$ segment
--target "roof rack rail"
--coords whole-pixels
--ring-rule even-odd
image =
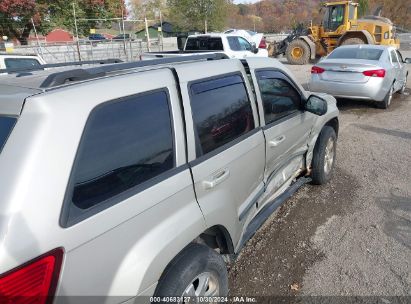
[[[79,81],[102,77],[106,75],[106,73],[119,71],[136,68],[151,66],[194,61],[203,61],[227,59],[230,57],[223,53],[211,53],[213,54],[194,55],[177,57],[140,61],[114,64],[97,67],[92,67],[84,69],[78,69],[59,72],[54,73],[47,76],[40,86],[42,88],[48,88],[64,84],[73,81]]]
[[[31,67],[9,68],[4,69],[0,69],[0,73],[25,73],[33,71],[43,70],[47,68],[63,67],[70,66],[78,66],[92,64],[107,64],[122,63],[124,62],[120,59],[107,59],[103,60],[96,60],[82,61],[68,62],[52,64],[44,64],[36,66]]]

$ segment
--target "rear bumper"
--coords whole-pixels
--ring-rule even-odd
[[[367,82],[363,83],[355,83],[332,81],[327,81],[320,79],[318,75],[312,75],[310,80],[309,87],[310,91],[327,93],[335,97],[340,98],[346,98],[361,99],[377,101],[382,101],[388,93],[389,87],[386,88],[384,82],[384,78],[370,78]]]

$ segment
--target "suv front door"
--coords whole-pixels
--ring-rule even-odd
[[[260,109],[260,116],[266,141],[266,166],[264,179],[268,186],[272,181],[276,190],[291,177],[296,171],[302,167],[302,160],[308,148],[308,140],[314,123],[315,115],[311,113],[304,111],[302,103],[305,98],[303,94],[300,90],[286,75],[279,71],[272,69],[261,69],[255,71],[255,75],[258,85],[256,88],[256,93]]]

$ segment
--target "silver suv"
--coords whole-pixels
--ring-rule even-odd
[[[94,67],[59,68],[2,76],[0,82],[0,295],[12,300],[16,297],[27,296],[41,303],[56,296],[66,302],[79,300],[68,296],[103,296],[105,302],[135,302],[138,296],[150,296],[153,302],[164,300],[163,296],[224,296],[228,294],[227,262],[238,253],[247,241],[282,202],[305,183],[323,184],[330,179],[335,161],[338,126],[338,111],[334,97],[327,95],[314,95],[304,90],[285,67],[275,59],[253,58],[245,60],[223,59],[216,54],[180,58],[116,64]],[[102,298],[89,297],[87,301],[103,302]]]

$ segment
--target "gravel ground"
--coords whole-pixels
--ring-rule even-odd
[[[326,185],[320,186],[305,185],[277,211],[247,244],[229,272],[231,295],[262,296],[297,296],[308,295],[333,296],[411,296],[411,117],[411,79],[409,79],[406,95],[396,95],[389,110],[376,109],[371,104],[352,100],[339,100],[338,105],[341,112],[336,168],[332,181]],[[308,80],[310,66],[288,66],[304,86]],[[411,57],[411,52],[404,52],[405,57]]]

